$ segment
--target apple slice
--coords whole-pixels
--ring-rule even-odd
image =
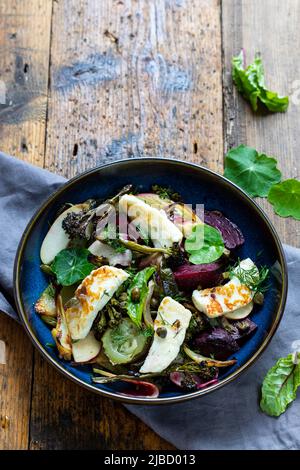
[[[72,352],[75,363],[86,363],[97,357],[101,349],[101,345],[99,341],[97,341],[92,331],[90,331],[86,337],[73,343],[72,344]]]
[[[40,257],[43,264],[50,264],[54,259],[57,254],[63,249],[67,248],[70,238],[63,228],[62,223],[64,219],[68,213],[73,212],[77,213],[83,210],[88,208],[88,204],[79,204],[70,207],[61,214],[59,216],[54,222],[50,228],[46,236],[43,241],[40,252]]]
[[[226,313],[224,316],[228,319],[236,320],[240,320],[246,318],[251,312],[253,308],[253,302],[251,301],[250,303],[245,306],[239,308],[231,312]]]

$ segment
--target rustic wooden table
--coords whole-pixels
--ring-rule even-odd
[[[222,173],[224,152],[233,145],[245,143],[277,157],[285,177],[299,177],[300,167],[297,147],[300,97],[300,62],[296,52],[300,50],[300,0],[154,0],[2,0],[0,4],[0,91],[7,94],[0,106],[0,150],[68,177],[99,164],[121,158],[148,155],[173,157],[193,161]],[[173,448],[117,403],[89,393],[65,379],[49,366],[33,348],[22,327],[0,315],[0,338],[7,344],[7,364],[0,367],[0,449],[171,449]],[[242,46],[246,48],[249,60],[257,50],[263,53],[267,82],[274,90],[293,96],[288,113],[256,117],[233,88],[230,71],[230,59]],[[299,246],[300,223],[277,218],[265,201],[261,204],[270,216],[284,241]]]

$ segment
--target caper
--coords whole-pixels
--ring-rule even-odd
[[[138,287],[134,287],[131,292],[131,298],[133,302],[138,302],[140,299],[140,289]]]
[[[158,329],[157,327],[156,334],[161,338],[165,338],[167,335],[167,329],[163,327],[159,327]]]
[[[150,301],[150,306],[155,309],[156,308],[157,308],[159,304],[159,300],[155,297],[152,297]]]

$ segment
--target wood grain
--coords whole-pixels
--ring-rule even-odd
[[[214,169],[219,169],[222,161],[222,118],[220,6],[218,0],[198,0],[176,1],[163,0],[141,1],[134,0],[120,1],[108,0],[104,2],[72,0],[68,2],[61,1],[54,4],[51,55],[51,79],[48,126],[47,131],[46,166],[52,170],[70,176],[95,165],[125,157],[149,155],[172,156],[204,163]]]
[[[277,158],[284,178],[299,178],[300,174],[298,151],[298,124],[300,117],[300,103],[299,99],[300,81],[300,65],[297,55],[300,45],[299,27],[300,17],[300,3],[293,0],[287,0],[283,2],[279,0],[224,0],[222,4],[222,25],[224,60],[224,132],[225,150],[242,143],[252,146]],[[255,52],[260,52],[265,66],[266,83],[271,89],[283,95],[290,94],[290,105],[287,113],[260,115],[254,114],[251,110],[249,104],[244,101],[233,86],[231,76],[231,57],[238,53],[243,46],[245,48],[248,61],[252,61]],[[260,204],[273,222],[283,241],[299,247],[300,243],[300,223],[291,219],[284,219],[275,215],[273,209],[266,200],[261,200]]]
[[[173,447],[161,439],[139,420],[126,410],[122,405],[107,399],[103,399],[95,394],[87,391],[63,377],[39,355],[36,358],[31,420],[31,433],[30,448],[35,450],[48,449],[110,449],[114,450],[143,449],[172,449]]]
[[[0,2],[0,130],[1,150],[43,167],[44,159],[46,114],[51,15],[51,0],[23,0],[22,2],[15,0]],[[31,344],[22,327],[12,320],[0,314],[0,340],[5,340],[7,355],[5,365],[0,365],[0,449],[28,449],[31,399],[31,388],[33,361],[33,350]]]
[[[299,177],[300,166],[297,160],[297,123],[299,119],[300,65],[295,51],[299,50],[299,36],[300,4],[292,0],[224,0],[221,8],[218,0],[104,0],[60,0],[53,3],[49,0],[2,0],[0,8],[1,18],[0,39],[0,80],[5,83],[7,100],[0,105],[0,127],[1,149],[33,163],[45,167],[69,177],[95,165],[121,158],[148,155],[172,156],[200,163],[222,172],[223,160],[223,136],[225,150],[243,142],[277,157],[285,177]],[[0,448],[26,448],[39,449],[172,449],[170,445],[160,438],[119,404],[87,392],[62,377],[36,353],[31,404],[32,349],[22,329],[10,320],[0,317],[1,338],[7,343],[7,365],[0,365]],[[250,61],[255,51],[261,51],[265,66],[267,84],[276,91],[293,95],[288,113],[263,116],[254,114],[232,86],[230,58],[245,46]],[[299,246],[300,231],[298,222],[277,218],[265,200],[261,206],[268,212],[283,240]],[[221,50],[223,54],[224,115],[222,123]],[[221,16],[223,41],[221,45]]]
[[[17,449],[27,449],[29,437],[30,409],[31,386],[32,376],[32,363],[33,349],[29,340],[21,325],[18,325],[15,321],[0,313],[0,340],[4,341],[6,353],[6,364],[0,364],[0,449],[6,450]]]
[[[121,158],[146,155],[174,156],[205,164],[213,169],[222,169],[222,115],[220,15],[219,2],[214,0],[201,1],[193,0],[172,2],[168,1],[73,1],[56,1],[53,6],[50,82],[46,148],[46,167],[69,177],[95,165]],[[152,449],[172,449],[170,445],[161,439],[119,404],[90,394],[61,377],[38,356],[35,363],[30,440],[30,447],[34,449],[67,448]]]
[[[35,164],[39,166],[43,165],[44,160],[48,78],[51,17],[52,0],[10,0],[0,2],[0,85],[1,89],[0,110],[0,128],[1,150]]]

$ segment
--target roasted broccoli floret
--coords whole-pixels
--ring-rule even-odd
[[[94,324],[93,330],[95,335],[95,337],[99,342],[101,339],[101,337],[105,330],[107,326],[107,322],[106,318],[105,313],[103,310],[99,315],[99,318],[97,318]]]
[[[170,250],[170,256],[168,257],[166,262],[168,267],[174,270],[185,263],[186,261],[184,252],[181,248],[178,243],[173,245],[173,246]]]
[[[66,233],[72,238],[88,239],[91,237],[93,226],[93,221],[92,223],[90,212],[82,211],[77,213],[73,212],[68,213],[62,222],[62,226]]]
[[[113,307],[112,305],[108,304],[107,303],[106,310],[108,314],[109,318],[108,326],[112,328],[118,325],[120,322],[122,318],[122,314]]]

